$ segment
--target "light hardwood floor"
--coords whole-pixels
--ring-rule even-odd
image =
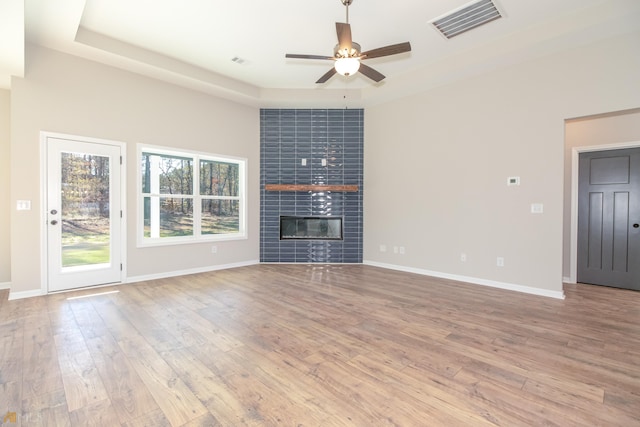
[[[0,292],[0,417],[16,412],[16,426],[217,426],[540,426],[640,426],[640,292],[585,285],[565,285],[566,300],[557,300],[365,266],[258,265],[222,271],[7,302],[7,291]],[[66,298],[113,290],[119,293],[70,300]]]

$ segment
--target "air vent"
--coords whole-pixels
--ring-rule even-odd
[[[502,17],[500,12],[492,0],[480,0],[468,4],[448,14],[431,21],[435,28],[446,38],[450,39],[467,31]]]

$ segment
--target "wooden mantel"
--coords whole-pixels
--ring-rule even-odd
[[[289,192],[304,191],[323,192],[321,191],[338,192],[359,192],[359,185],[308,185],[286,184],[265,184],[265,190],[270,191],[287,191]]]

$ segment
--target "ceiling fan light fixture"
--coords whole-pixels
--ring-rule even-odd
[[[386,46],[362,52],[360,45],[353,41],[348,16],[348,7],[354,0],[340,0],[346,8],[347,16],[346,22],[336,22],[336,33],[338,41],[334,48],[334,56],[330,56],[293,54],[285,54],[286,58],[330,60],[334,60],[334,67],[330,69],[315,82],[318,84],[324,83],[336,74],[344,76],[350,76],[358,72],[377,83],[383,80],[385,76],[374,69],[363,63],[361,65],[361,60],[384,57],[403,53],[411,51],[411,46],[409,42],[400,43]]]
[[[345,57],[336,59],[334,66],[337,73],[344,76],[349,76],[355,74],[359,70],[360,66],[360,59],[356,57]]]

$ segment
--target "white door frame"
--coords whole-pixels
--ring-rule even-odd
[[[120,249],[122,264],[121,279],[120,283],[125,283],[127,275],[126,250],[127,245],[126,202],[126,143],[119,141],[110,140],[74,135],[42,131],[40,133],[40,171],[41,175],[40,194],[40,250],[41,294],[44,295],[48,293],[48,229],[48,217],[46,208],[48,196],[47,186],[48,176],[48,146],[47,142],[48,138],[75,140],[74,141],[100,144],[116,146],[120,148],[122,158],[122,162],[120,170],[120,190],[122,217],[121,228]],[[114,283],[107,285],[91,286],[93,287],[110,286]],[[77,288],[68,291],[82,289]]]
[[[632,141],[630,142],[617,143],[591,146],[580,146],[572,148],[571,179],[571,214],[570,247],[570,273],[568,278],[570,283],[577,283],[577,260],[578,218],[578,194],[579,184],[578,180],[579,176],[579,157],[580,153],[599,151],[603,151],[632,148],[640,148],[640,141]]]

